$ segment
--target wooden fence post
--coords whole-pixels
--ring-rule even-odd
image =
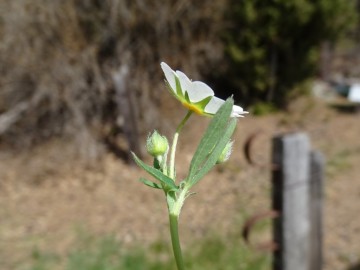
[[[324,178],[324,174],[325,160],[323,155],[318,151],[313,151],[310,156],[311,160],[310,171],[311,169],[310,180],[310,206],[311,234],[310,241],[311,239],[310,248],[310,270],[318,270],[322,269],[323,265],[323,254],[322,250],[323,238],[322,228],[323,224],[323,215],[322,211],[323,207],[323,200]]]
[[[310,190],[309,186],[310,166],[310,143],[308,137],[302,133],[296,133],[275,137],[273,141],[273,161],[276,168],[273,172],[273,209],[280,213],[279,217],[274,219],[274,225],[273,229],[274,237],[274,241],[278,244],[279,248],[274,253],[273,270],[309,270],[310,264],[310,242],[311,238],[310,203]]]
[[[317,151],[310,152],[310,143],[308,138],[304,132],[275,137],[273,141],[273,161],[275,170],[273,172],[273,209],[281,214],[274,221],[273,233],[275,242],[280,246],[274,253],[273,270],[321,270],[323,262],[322,245],[322,217],[323,197],[324,175],[324,158],[322,154]]]

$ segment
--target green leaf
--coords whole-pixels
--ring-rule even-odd
[[[218,142],[223,135],[225,129],[228,123],[232,111],[233,103],[233,98],[228,98],[215,115],[209,125],[192,159],[189,170],[188,179],[191,179],[196,174]]]
[[[192,178],[188,178],[189,180],[190,187],[193,186],[202,178],[215,166],[218,159],[226,145],[229,141],[236,128],[237,120],[233,118],[234,119],[231,119],[229,124],[226,129],[221,138],[213,149],[201,168],[200,168]]]
[[[146,164],[138,158],[135,154],[136,153],[131,152],[135,161],[139,167],[143,168],[146,171],[155,178],[157,179],[170,188],[169,190],[178,190],[178,188],[175,184],[173,180],[164,174],[160,171]]]
[[[150,187],[158,189],[162,189],[162,187],[158,184],[148,180],[144,178],[140,178],[139,181]]]

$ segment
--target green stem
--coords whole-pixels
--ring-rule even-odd
[[[189,187],[185,184],[185,185],[181,191],[175,198],[169,195],[168,193],[168,206],[169,211],[170,229],[172,244],[174,254],[176,263],[178,270],[184,270],[184,266],[181,249],[178,230],[178,222],[181,210],[182,207],[188,195],[188,191]],[[176,200],[169,200],[169,199],[173,198]]]
[[[174,255],[177,267],[178,270],[184,270],[185,268],[183,260],[182,255],[179,237],[178,228],[178,222],[179,216],[175,214],[171,214],[170,212],[169,216],[170,224],[170,230],[172,243]]]
[[[185,187],[180,193],[178,197],[174,196],[174,197],[167,193],[168,199],[169,215],[170,229],[172,245],[175,259],[178,270],[183,270],[185,269],[183,260],[182,255],[179,237],[178,228],[178,223],[180,212],[188,191],[187,187]],[[174,136],[171,148],[170,156],[169,173],[169,177],[175,181],[175,155],[179,134],[189,118],[193,112],[189,110],[186,115],[180,123],[177,128]]]
[[[175,178],[175,155],[177,143],[179,135],[180,132],[185,124],[189,118],[191,116],[192,112],[190,109],[184,118],[180,123],[177,128],[174,136],[171,148],[170,158],[169,175],[170,178],[173,179]]]

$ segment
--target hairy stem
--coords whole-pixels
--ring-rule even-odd
[[[178,222],[179,216],[171,213],[169,215],[170,225],[170,229],[172,245],[175,259],[177,267],[178,270],[183,270],[185,269],[183,260],[182,255],[179,237],[178,228]]]
[[[179,134],[185,124],[191,115],[192,113],[193,112],[189,110],[185,117],[183,119],[178,126],[175,133],[172,144],[171,148],[170,157],[169,176],[172,179],[176,178],[175,177],[175,156],[176,148],[178,140]]]

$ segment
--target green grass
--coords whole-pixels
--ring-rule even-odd
[[[68,251],[68,255],[61,257],[55,254],[51,254],[35,250],[32,257],[32,266],[29,270],[44,270],[53,269],[76,270],[176,270],[175,265],[173,260],[171,248],[167,243],[161,242],[154,243],[147,248],[141,247],[134,247],[126,249],[113,236],[107,236],[102,238],[97,239],[90,237],[81,237],[74,248]],[[234,237],[224,240],[217,236],[212,236],[188,246],[184,253],[186,268],[188,270],[264,270],[270,269],[270,254],[258,254],[247,248],[240,238]]]

